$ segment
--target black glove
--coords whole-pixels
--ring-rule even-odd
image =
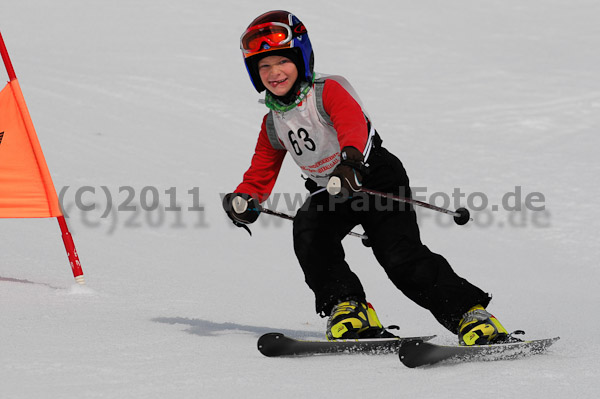
[[[260,212],[260,206],[257,200],[248,194],[238,193],[228,193],[223,200],[223,206],[228,216],[237,227],[245,227],[248,231],[247,225],[256,221]]]
[[[362,178],[365,171],[364,158],[363,154],[355,148],[349,146],[343,148],[341,154],[341,163],[334,170],[330,176],[327,186],[327,190],[330,195],[337,196],[346,196],[361,190],[362,186]]]

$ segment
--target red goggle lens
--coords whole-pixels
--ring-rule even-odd
[[[243,34],[241,40],[241,47],[244,53],[252,53],[260,51],[262,48],[264,42],[270,47],[280,47],[290,42],[292,38],[292,33],[290,28],[284,24],[272,23],[259,25],[250,29]]]

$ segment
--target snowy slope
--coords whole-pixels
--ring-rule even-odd
[[[57,189],[61,191],[88,284],[85,288],[74,286],[55,220],[0,220],[0,396],[8,398],[208,398],[219,397],[280,398],[386,396],[440,398],[491,393],[499,397],[594,397],[600,392],[600,345],[592,337],[598,328],[599,222],[597,174],[600,118],[600,24],[600,2],[589,0],[503,0],[326,2],[208,1],[110,1],[97,2],[25,0],[2,5],[0,24]],[[388,148],[401,157],[413,182],[428,197],[458,188],[467,195],[484,192],[490,205],[474,215],[477,221],[464,227],[447,224],[447,218],[421,211],[423,241],[446,256],[458,272],[494,295],[490,308],[508,329],[525,329],[530,337],[562,336],[548,355],[516,361],[408,370],[393,356],[358,356],[287,359],[264,359],[254,347],[259,334],[276,330],[303,337],[321,337],[326,323],[313,313],[313,300],[293,254],[290,223],[264,215],[253,227],[253,238],[229,225],[221,209],[219,194],[233,190],[247,167],[264,110],[250,84],[238,48],[239,34],[256,15],[274,7],[292,10],[306,23],[315,49],[317,71],[345,75],[358,90]],[[393,287],[368,250],[355,239],[346,239],[347,257],[384,323],[400,324],[402,334],[438,334],[437,342],[452,343],[456,339]],[[541,193],[545,211],[491,209],[517,187],[523,195]],[[304,193],[299,171],[288,159],[275,189],[279,193]],[[83,211],[75,205],[78,189],[83,205],[96,204],[96,210]],[[292,213],[295,208],[280,203],[277,209]],[[160,203],[158,210],[151,210],[154,196]]]

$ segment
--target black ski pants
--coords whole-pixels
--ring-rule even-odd
[[[440,323],[453,333],[457,333],[458,324],[463,314],[476,304],[487,306],[491,297],[480,289],[457,275],[444,257],[431,251],[421,241],[416,215],[413,206],[361,193],[345,201],[333,198],[325,191],[310,196],[298,212],[294,220],[294,249],[305,276],[305,281],[315,294],[317,313],[327,317],[335,305],[341,301],[352,299],[366,301],[365,293],[359,279],[346,262],[344,250],[341,241],[354,227],[360,224],[369,238],[374,255],[396,287],[417,304],[429,310]],[[400,160],[380,145],[373,149],[367,162],[369,166],[363,181],[364,187],[405,197],[410,197],[409,179]]]

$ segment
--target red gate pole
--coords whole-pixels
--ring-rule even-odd
[[[84,285],[85,283],[80,261],[71,235],[68,228],[64,215],[61,215],[57,217],[66,251],[73,273],[75,279],[77,283]],[[2,36],[0,31],[0,53],[7,71],[10,81],[17,80],[16,75]]]
[[[75,279],[77,283],[78,283],[84,286],[85,282],[81,265],[75,246],[72,236],[69,230],[65,219],[63,215],[57,217],[58,222],[62,233],[62,237],[73,274]]]
[[[0,31],[0,52],[6,68],[9,78],[10,81],[17,79],[15,73],[4,42]]]

